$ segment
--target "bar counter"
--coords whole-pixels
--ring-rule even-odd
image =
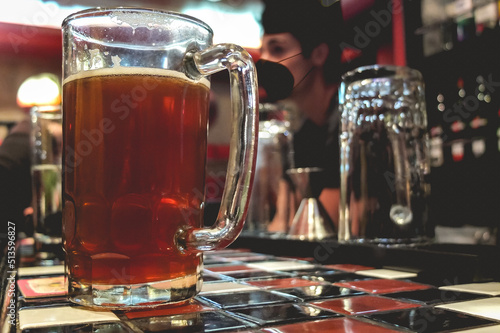
[[[97,311],[71,304],[65,299],[64,270],[61,262],[55,261],[53,266],[39,266],[29,260],[26,241],[16,249],[21,254],[20,267],[13,273],[2,261],[2,332],[197,332],[261,332],[274,333],[303,332],[472,332],[477,333],[500,332],[500,250],[494,246],[469,246],[438,244],[409,248],[383,248],[371,245],[343,245],[333,241],[310,242],[271,237],[259,237],[243,233],[229,249],[204,254],[203,289],[197,297],[183,305],[156,308],[142,311]]]

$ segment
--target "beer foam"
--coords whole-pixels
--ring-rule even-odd
[[[199,80],[194,80],[187,77],[184,73],[172,70],[156,68],[138,67],[125,67],[119,66],[119,67],[95,69],[91,70],[82,71],[76,74],[71,75],[63,81],[63,85],[67,83],[78,79],[82,79],[90,77],[103,76],[113,76],[130,75],[151,76],[155,76],[170,77],[180,79],[195,84],[201,84],[210,89],[210,81],[206,78],[202,78]]]

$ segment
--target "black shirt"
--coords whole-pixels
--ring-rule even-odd
[[[340,116],[336,99],[334,99],[329,109],[329,116],[327,122],[323,126],[319,126],[310,120],[306,119],[300,129],[293,134],[294,160],[296,168],[314,167],[318,167],[323,170],[316,174],[310,174],[312,194],[318,196],[324,188],[340,188],[340,159],[339,136]]]
[[[29,121],[23,121],[14,127],[9,135],[4,140],[0,147],[0,225],[2,225],[2,232],[7,231],[6,226],[8,221],[16,223],[17,229],[21,229],[19,224],[23,224],[25,220],[23,213],[24,209],[31,205],[31,197],[32,193],[31,186],[31,165],[30,140],[29,135],[31,127]]]

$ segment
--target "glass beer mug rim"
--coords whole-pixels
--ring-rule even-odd
[[[366,79],[387,78],[391,77],[404,79],[423,80],[423,77],[420,71],[406,66],[388,65],[381,65],[377,64],[373,65],[362,66],[344,73],[341,78],[342,82],[349,83]]]
[[[69,15],[63,20],[62,25],[63,29],[71,23],[79,19],[101,17],[106,16],[110,16],[114,14],[142,14],[140,15],[148,14],[154,19],[155,23],[161,25],[161,19],[168,16],[185,21],[206,29],[209,34],[213,36],[213,30],[208,24],[201,20],[192,16],[172,11],[156,9],[136,7],[118,6],[120,7],[98,7],[82,10]],[[148,25],[144,20],[137,20],[134,24],[134,28],[141,27],[146,27],[152,29],[153,27]],[[129,22],[135,21],[133,19]],[[127,22],[130,26],[132,24]]]

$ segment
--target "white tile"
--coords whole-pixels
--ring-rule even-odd
[[[259,287],[251,286],[233,282],[215,282],[213,283],[204,283],[201,290],[200,295],[208,295],[218,293],[226,293],[231,292],[244,291],[259,290]]]
[[[310,269],[316,266],[313,264],[296,261],[268,261],[266,262],[252,263],[248,263],[247,266],[263,270],[270,271],[276,271],[297,270]]]
[[[488,282],[484,283],[478,283],[464,284],[449,286],[443,286],[438,289],[447,290],[462,292],[466,292],[480,294],[484,294],[494,296],[500,296],[500,282]]]
[[[482,317],[493,319],[500,320],[500,297],[491,297],[493,298],[488,298],[476,300],[460,302],[441,305],[436,306],[436,307],[469,314]]]
[[[35,276],[48,275],[65,274],[65,272],[64,265],[56,265],[54,266],[46,266],[24,267],[20,267],[17,272],[19,277],[20,276]]]
[[[370,269],[372,270],[367,270],[357,271],[356,274],[366,276],[380,278],[393,279],[397,279],[412,278],[417,276],[417,274],[416,273],[400,271],[388,269]]]
[[[68,289],[67,282],[64,276],[60,275],[56,276],[42,278],[38,278],[18,279],[18,286],[20,290],[24,297],[30,298],[61,296],[66,294]]]
[[[19,312],[19,325],[21,330],[37,328],[58,326],[67,325],[87,323],[104,322],[115,322],[120,320],[112,311],[99,311],[87,309],[82,307],[66,306],[62,306],[60,307],[55,307],[31,309],[21,309]]]

